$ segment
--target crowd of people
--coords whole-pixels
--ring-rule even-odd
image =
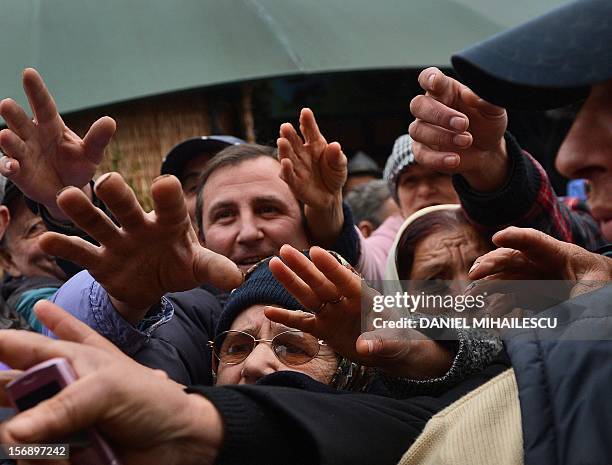
[[[11,98],[0,101],[0,113],[8,127],[0,132],[0,263],[5,273],[0,291],[0,360],[11,368],[0,377],[4,384],[39,362],[63,356],[80,378],[54,396],[0,424],[1,444],[48,443],[93,425],[105,437],[123,464],[366,464],[513,463],[611,464],[612,403],[608,394],[612,373],[612,176],[612,6],[608,0],[578,0],[454,55],[452,60],[460,81],[433,67],[422,70],[418,81],[424,92],[409,103],[414,120],[393,145],[383,170],[363,152],[348,160],[338,142],[327,142],[311,109],[301,110],[298,127],[282,123],[276,146],[254,144],[225,134],[183,140],[168,153],[150,190],[155,209],[147,213],[119,172],[106,173],[92,180],[117,127],[109,116],[97,120],[82,139],[65,125],[41,76],[30,67],[22,75],[33,118]],[[471,328],[382,330],[372,325],[372,301],[382,294],[432,292],[457,296],[507,280],[554,280],[567,285],[563,298],[536,314],[559,317],[563,324],[552,331],[487,332]],[[555,196],[546,171],[507,130],[507,108],[534,109],[556,108],[583,99],[582,106],[556,157],[556,169],[566,177],[588,180],[588,203]]]

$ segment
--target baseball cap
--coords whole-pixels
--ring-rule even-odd
[[[451,60],[454,67],[463,82],[485,100],[503,107],[534,110],[541,110],[560,107],[586,97],[591,85],[612,79],[612,0],[579,0],[566,4],[528,22],[499,34],[455,54]]]
[[[210,153],[212,156],[228,146],[247,143],[243,140],[234,136],[224,135],[211,135],[209,136],[196,137],[184,140],[173,147],[167,154],[162,162],[161,169],[161,174],[173,174],[179,178],[186,163],[192,158],[202,153]]]

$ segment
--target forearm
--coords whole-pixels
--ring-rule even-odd
[[[83,271],[74,276],[63,285],[54,296],[53,302],[61,307],[108,339],[129,355],[136,352],[150,336],[151,332],[158,326],[169,320],[173,313],[173,308],[169,301],[162,302],[159,316],[156,322],[149,324],[143,331],[128,322],[115,310],[105,290],[87,272]],[[49,330],[45,329],[46,335],[52,335]]]

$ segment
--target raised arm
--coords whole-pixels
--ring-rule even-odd
[[[23,73],[23,86],[33,114],[33,120],[13,99],[5,99],[0,102],[0,114],[7,123],[8,129],[0,130],[0,146],[6,155],[0,161],[0,173],[13,181],[27,197],[45,206],[52,216],[58,219],[65,219],[63,212],[56,206],[56,194],[67,186],[74,186],[89,192],[89,182],[92,178],[116,129],[115,121],[109,117],[104,117],[97,120],[82,139],[66,126],[59,114],[54,100],[37,71],[29,67]]]
[[[299,135],[290,123],[284,123],[280,128],[280,137],[277,142],[281,167],[281,177],[290,187],[298,199],[306,205],[304,211],[313,243],[326,247],[331,246],[342,230],[344,219],[342,204],[342,189],[347,177],[347,159],[337,142],[328,144],[319,129],[312,111],[306,107],[300,114],[300,131],[303,137]]]

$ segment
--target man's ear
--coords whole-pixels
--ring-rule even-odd
[[[357,226],[360,230],[362,234],[365,238],[369,237],[376,228],[375,229],[374,224],[367,220],[363,220],[359,222]]]
[[[10,213],[8,208],[4,205],[0,205],[0,240],[3,238],[6,231],[10,222]]]

